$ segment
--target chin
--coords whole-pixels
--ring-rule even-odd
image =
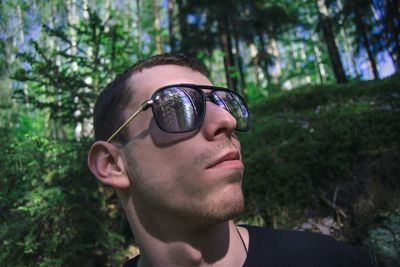
[[[233,219],[244,211],[244,199],[241,182],[241,179],[235,181],[232,183],[225,185],[223,189],[216,192],[215,197],[209,205],[209,211],[210,215],[214,215],[215,218],[221,222]]]
[[[236,217],[244,211],[244,200],[241,188],[239,192],[227,192],[221,193],[215,201],[210,201],[207,206],[203,206],[202,212],[197,214],[197,221],[205,225],[217,224],[228,221]]]
[[[222,212],[219,212],[216,217],[218,222],[223,222],[228,221],[235,218],[239,215],[244,211],[244,201],[240,201],[242,202],[235,203],[235,205],[232,205],[232,204]]]

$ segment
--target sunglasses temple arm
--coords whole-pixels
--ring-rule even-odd
[[[144,102],[137,111],[128,118],[113,134],[108,138],[106,142],[109,143],[124,127],[131,121],[141,112],[147,109],[152,105],[153,101],[151,100]]]

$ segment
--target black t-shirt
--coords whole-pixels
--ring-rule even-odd
[[[247,228],[250,237],[249,242],[248,256],[243,266],[246,267],[267,266],[276,267],[296,266],[319,267],[366,267],[373,266],[369,261],[367,257],[361,255],[356,249],[345,243],[334,240],[330,237],[314,233],[290,230],[277,230],[243,225]]]
[[[241,225],[249,231],[249,245],[247,257],[243,267],[290,267],[300,266],[313,267],[368,267],[373,266],[369,261],[367,257],[363,256],[354,248],[342,242],[337,241],[329,237],[314,233],[289,230],[277,230],[245,225]],[[124,263],[123,267],[136,267],[140,256],[138,256]]]

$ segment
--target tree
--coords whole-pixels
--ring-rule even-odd
[[[375,16],[379,21],[379,34],[393,61],[396,70],[400,70],[400,27],[399,0],[388,0],[380,1],[376,0],[372,1],[372,5],[375,10],[377,14]]]
[[[161,54],[163,50],[163,46],[161,38],[161,27],[160,22],[161,24],[160,9],[160,5],[159,0],[153,0],[153,6],[154,20],[155,40],[156,48],[156,52],[159,54]]]
[[[367,57],[371,70],[374,79],[379,79],[379,73],[377,65],[376,56],[382,49],[380,43],[379,39],[375,37],[373,33],[375,29],[375,22],[374,17],[372,13],[370,0],[357,0],[353,1],[344,1],[343,12],[345,16],[355,27],[353,34],[355,38],[355,43],[359,50],[363,49],[367,52]]]
[[[169,44],[171,52],[174,53],[176,52],[176,35],[175,18],[175,12],[174,14],[175,8],[175,4],[173,0],[168,0],[168,20],[169,40]]]
[[[318,27],[322,32],[328,51],[336,81],[339,83],[347,83],[347,78],[341,61],[339,52],[336,44],[335,37],[331,20],[329,17],[328,10],[325,3],[325,0],[317,0],[316,2],[318,7],[319,21]]]
[[[224,61],[226,80],[229,87],[236,91],[238,83],[237,78],[235,60],[233,53],[232,17],[235,17],[236,7],[232,4],[230,0],[217,2],[191,2],[178,0],[179,20],[181,40],[180,51],[190,55],[195,55],[203,53],[211,57],[212,50],[219,46],[224,52]],[[190,17],[190,21],[186,20]]]
[[[79,24],[43,25],[42,38],[53,42],[41,43],[41,38],[31,41],[30,49],[19,55],[19,59],[24,62],[24,67],[19,69],[13,77],[28,86],[16,91],[19,107],[18,114],[12,115],[14,124],[12,128],[5,124],[0,124],[1,140],[0,150],[6,151],[0,159],[7,167],[0,170],[2,189],[0,193],[0,237],[2,241],[2,252],[0,256],[0,262],[8,266],[16,262],[25,266],[73,266],[77,265],[94,266],[116,265],[122,258],[114,258],[115,250],[122,246],[123,239],[118,232],[122,233],[124,218],[115,217],[116,206],[112,191],[98,184],[89,173],[85,163],[90,142],[83,134],[76,138],[73,133],[77,124],[85,119],[90,119],[95,98],[99,91],[114,75],[127,67],[135,49],[132,45],[132,35],[128,34],[126,25],[114,21],[115,11],[110,9],[108,15],[102,19],[89,8],[87,19],[81,19]],[[57,133],[49,132],[47,117],[60,128]],[[76,43],[71,38],[70,27],[76,32]]]
[[[25,52],[20,55],[21,59],[27,62],[29,67],[19,69],[13,77],[17,80],[31,84],[29,93],[19,90],[20,99],[24,99],[36,108],[49,110],[51,120],[56,124],[60,123],[76,127],[77,123],[82,123],[86,120],[91,119],[95,96],[105,86],[107,82],[126,67],[132,59],[134,49],[132,37],[126,31],[122,24],[107,25],[112,23],[112,17],[103,22],[96,13],[89,10],[89,17],[78,25],[70,25],[76,32],[76,42],[70,39],[68,33],[69,28],[50,28],[44,24],[44,29],[49,37],[57,40],[59,47],[49,47],[34,40],[31,43],[33,52]],[[56,130],[55,137],[65,137],[65,133]],[[59,61],[52,60],[59,57]],[[91,133],[86,131],[86,136]]]

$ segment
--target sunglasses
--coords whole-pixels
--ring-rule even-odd
[[[166,86],[159,89],[154,92],[151,98],[143,103],[138,110],[131,115],[110,137],[106,142],[109,142],[131,121],[141,112],[147,110],[151,105],[155,121],[161,130],[170,133],[183,133],[195,130],[201,126],[204,120],[206,109],[206,100],[208,99],[213,103],[229,112],[236,120],[236,131],[247,131],[251,128],[250,113],[249,109],[243,98],[238,94],[226,88],[213,86],[186,84],[175,84]],[[206,93],[202,90],[211,91]]]

